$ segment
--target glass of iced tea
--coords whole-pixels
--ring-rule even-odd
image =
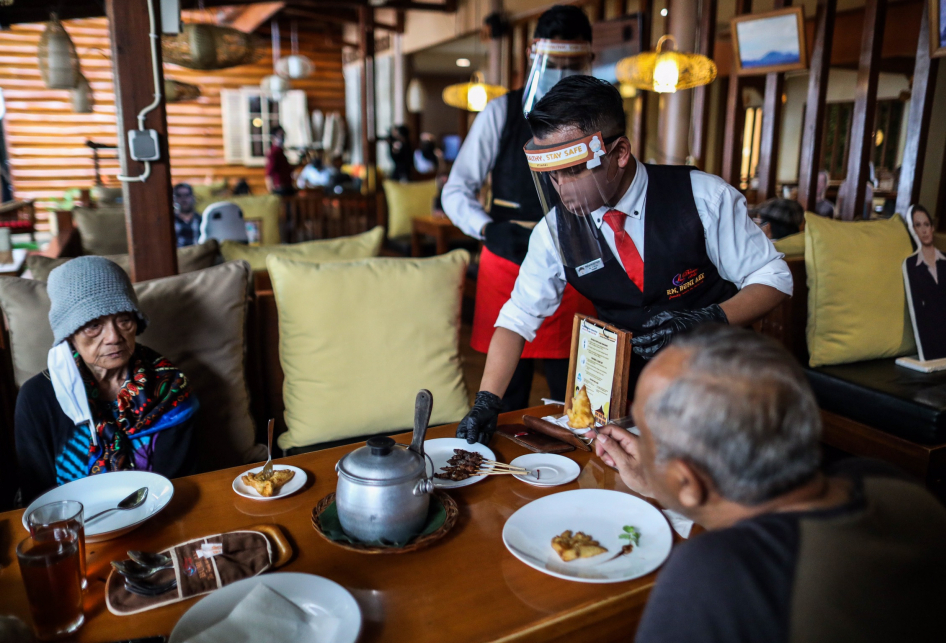
[[[79,536],[73,529],[64,528],[56,531],[55,536],[39,540],[29,536],[18,545],[16,551],[37,637],[43,640],[50,640],[66,636],[76,631],[84,623],[83,596],[79,558]]]
[[[31,535],[36,540],[55,540],[59,531],[70,528],[78,534],[79,555],[82,583],[83,588],[87,587],[84,518],[84,507],[80,502],[72,500],[64,500],[43,505],[30,512],[27,521]]]

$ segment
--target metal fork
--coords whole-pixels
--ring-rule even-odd
[[[268,454],[268,458],[261,472],[257,476],[258,479],[268,479],[273,473],[273,468],[271,454],[271,448],[274,426],[274,419],[270,419],[268,423],[268,442],[267,446]]]

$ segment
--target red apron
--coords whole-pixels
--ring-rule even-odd
[[[484,247],[480,255],[471,347],[478,352],[487,353],[494,330],[494,326],[502,307],[509,300],[519,273],[519,265],[493,253]],[[567,359],[570,354],[572,329],[575,312],[595,316],[595,310],[592,303],[567,284],[560,305],[552,316],[545,319],[534,340],[526,343],[522,358]]]

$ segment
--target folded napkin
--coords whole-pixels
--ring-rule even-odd
[[[318,643],[332,640],[340,622],[338,618],[328,615],[311,615],[263,583],[259,583],[239,602],[227,616],[198,634],[188,639],[186,643],[257,643],[275,641],[298,643]]]

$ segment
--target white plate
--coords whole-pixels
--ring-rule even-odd
[[[266,574],[245,579],[224,587],[211,593],[191,607],[177,623],[171,633],[169,643],[182,643],[225,618],[242,599],[259,583],[264,584],[284,597],[309,614],[315,616],[332,616],[340,620],[334,636],[327,643],[355,643],[360,632],[362,619],[361,611],[356,601],[348,590],[331,580],[310,574],[285,572]]]
[[[307,480],[307,474],[302,470],[296,467],[287,465],[274,465],[274,471],[286,469],[296,472],[293,478],[280,488],[274,496],[269,497],[265,497],[261,495],[252,487],[242,482],[242,476],[248,473],[259,473],[263,468],[263,466],[258,467],[245,471],[237,476],[232,483],[232,488],[238,495],[255,500],[273,500],[289,496],[303,488]]]
[[[544,454],[536,453],[521,456],[513,460],[509,465],[526,468],[534,473],[538,471],[538,478],[533,475],[514,475],[514,477],[522,481],[535,486],[556,486],[569,483],[577,479],[581,471],[580,466],[574,461],[566,457],[555,454]]]
[[[480,443],[468,444],[465,439],[455,438],[442,438],[424,441],[424,450],[430,459],[427,463],[427,475],[431,476],[436,472],[440,472],[442,468],[448,466],[447,461],[455,455],[454,450],[460,449],[481,454],[485,459],[496,460],[496,456],[492,450]],[[464,480],[456,481],[433,478],[434,487],[449,489],[467,486],[483,480],[487,476],[473,476]],[[433,470],[431,470],[431,460],[433,464]]]
[[[591,583],[609,583],[626,581],[643,576],[655,570],[667,559],[672,545],[672,530],[661,512],[647,502],[629,494],[602,489],[580,489],[553,494],[536,500],[520,508],[506,521],[503,531],[503,541],[509,551],[522,562],[544,573],[567,580]],[[566,530],[581,531],[599,541],[609,551],[599,556],[564,563],[551,547],[551,539]],[[640,542],[630,554],[609,561],[628,541],[619,538],[625,525],[635,526],[641,533]]]
[[[64,500],[74,500],[83,503],[85,517],[90,517],[97,513],[116,506],[123,499],[138,489],[144,487],[149,487],[148,497],[141,507],[130,510],[113,512],[96,520],[85,527],[86,541],[94,543],[112,539],[125,534],[164,508],[173,496],[174,488],[170,480],[158,474],[141,471],[120,471],[93,475],[70,482],[51,490],[35,499],[27,508],[22,517],[23,526],[28,530],[27,517],[36,508],[48,503]]]

